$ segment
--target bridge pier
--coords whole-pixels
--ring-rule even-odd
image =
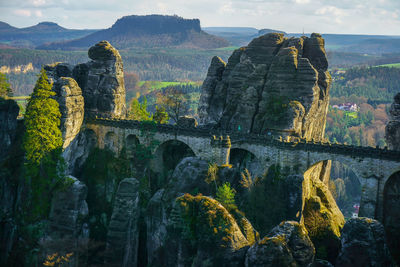
[[[220,166],[228,166],[229,164],[230,151],[231,145],[231,141],[229,136],[224,137],[220,136],[219,138],[214,135],[211,139],[211,147],[212,151],[211,160],[212,163],[215,163]]]

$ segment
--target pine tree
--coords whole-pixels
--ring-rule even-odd
[[[164,124],[168,123],[169,117],[168,113],[166,112],[165,107],[160,107],[156,106],[156,110],[154,114],[153,115],[153,120],[158,123],[163,124]]]
[[[0,97],[5,98],[11,94],[11,87],[5,74],[1,73],[0,74]]]
[[[61,115],[58,102],[52,97],[56,94],[52,90],[52,85],[48,83],[48,78],[45,71],[42,68],[32,94],[27,106],[25,116],[25,123],[26,131],[24,141],[24,147],[26,151],[26,156],[29,162],[39,164],[43,157],[50,152],[59,148],[62,146],[62,136],[59,128]]]
[[[143,104],[139,103],[138,99],[134,98],[131,102],[131,106],[129,114],[129,118],[134,120],[143,121],[148,121],[152,120],[152,118],[150,114],[147,110],[147,100],[145,96],[144,99]]]
[[[221,186],[218,187],[216,194],[216,200],[220,202],[228,211],[236,208],[235,199],[235,193],[234,189],[232,189],[230,184],[228,181]]]
[[[59,128],[61,115],[58,102],[53,98],[56,94],[52,90],[52,85],[48,83],[48,78],[45,71],[42,68],[32,94],[27,106],[25,116],[25,126],[26,130],[24,138],[24,145],[27,162],[25,165],[26,169],[27,178],[30,183],[31,195],[26,207],[29,211],[30,216],[29,220],[37,220],[47,215],[49,210],[52,194],[59,187],[65,185],[66,179],[64,179],[64,163],[61,154],[63,142],[61,132]]]

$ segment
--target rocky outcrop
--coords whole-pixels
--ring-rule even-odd
[[[399,150],[400,152],[400,93],[398,93],[394,98],[394,102],[391,106],[390,111],[390,115],[391,119],[387,125],[386,127],[385,138],[388,145],[389,149],[395,150]]]
[[[305,37],[288,39],[283,37],[283,34],[272,33],[254,39],[247,47],[243,47],[233,52],[226,65],[220,58],[213,58],[206,78],[203,84],[199,108],[200,124],[215,124],[222,129],[265,134],[269,132],[277,131],[282,135],[296,135],[302,138],[318,140],[323,139],[329,98],[329,88],[331,79],[327,69],[328,65],[324,48],[324,41],[319,34],[312,34],[310,38]]]
[[[90,48],[88,53],[91,61],[74,66],[67,63],[55,63],[44,66],[50,82],[53,84],[53,90],[56,94],[55,98],[58,102],[60,107],[61,117],[61,124],[60,126],[63,138],[63,156],[67,165],[67,172],[74,175],[78,173],[90,150],[97,141],[93,133],[80,133],[85,116],[95,116],[113,118],[124,118],[126,114],[125,93],[123,70],[123,64],[119,52],[106,41],[102,41]]]
[[[70,267],[71,266],[78,266],[85,264],[80,257],[86,253],[89,231],[87,220],[89,212],[87,202],[86,204],[87,186],[75,178],[71,176],[66,179],[71,183],[69,187],[64,190],[58,191],[52,199],[51,208],[49,216],[49,223],[48,236],[42,243],[43,250],[46,252],[46,255],[50,255],[57,252],[62,255],[69,253],[74,253]]]
[[[84,101],[81,89],[74,79],[67,77],[61,77],[53,84],[53,89],[56,93],[56,99],[59,104],[59,108],[61,113],[61,129],[63,140],[63,147],[64,149],[69,146],[71,142],[75,139],[76,135],[80,132],[84,117]]]
[[[345,222],[343,215],[337,205],[336,202],[328,188],[329,174],[326,170],[330,170],[330,162],[326,161],[317,164],[310,168],[304,175],[304,179],[302,185],[302,212],[301,223],[304,224],[314,245],[315,245],[317,258],[327,260],[333,263],[339,252],[340,246],[340,232]]]
[[[335,266],[340,267],[355,267],[374,266],[378,267],[382,266],[395,266],[392,262],[390,254],[386,244],[384,228],[382,224],[375,220],[368,218],[353,218],[348,220],[343,228],[342,233],[341,242],[342,246],[338,257]]]
[[[110,265],[123,266],[137,266],[139,233],[139,217],[140,213],[139,200],[139,182],[133,178],[126,178],[120,182],[114,201],[113,211],[110,223],[108,227],[106,253],[106,263]]]
[[[147,245],[148,265],[155,266],[200,266],[204,263],[213,266],[243,266],[245,253],[248,246],[257,240],[257,234],[249,221],[240,212],[232,211],[228,212],[223,206],[216,201],[208,197],[187,195],[183,197],[185,193],[210,195],[213,186],[204,182],[209,165],[206,161],[194,157],[190,157],[182,160],[176,167],[169,183],[164,189],[160,189],[151,199],[148,204],[145,219],[147,230]],[[193,210],[193,225],[186,220],[190,214],[183,208],[182,203],[186,203],[188,208]],[[208,213],[216,229],[203,221]],[[228,234],[223,229],[230,229]],[[195,237],[191,236],[190,232],[195,233]],[[219,215],[213,217],[214,212]],[[222,229],[218,228],[218,221]],[[193,227],[193,232],[189,228]]]
[[[246,257],[245,266],[289,266],[308,266],[313,262],[315,251],[313,244],[308,236],[305,227],[297,222],[289,221],[281,223],[278,227],[273,228],[269,234],[250,248],[247,252]]]
[[[17,117],[19,113],[19,108],[16,102],[12,100],[5,100],[0,97],[0,126],[1,124],[0,133],[0,161],[6,157],[13,142],[15,138],[17,127]]]
[[[53,85],[52,90],[56,93],[55,97],[59,105],[61,115],[60,124],[63,140],[63,149],[67,148],[79,132],[84,118],[84,101],[81,89],[77,83],[72,77],[73,66],[66,63],[56,63],[44,66],[50,82]]]
[[[73,75],[76,80],[82,89],[85,102],[85,109],[86,115],[90,115],[102,117],[124,118],[126,115],[125,92],[123,69],[123,63],[119,53],[108,41],[101,41],[90,48],[88,54],[90,59],[93,59],[87,63],[77,65],[73,70]]]
[[[168,232],[167,229],[173,223],[173,219],[171,217],[171,212],[174,206],[176,206],[175,199],[187,192],[191,193],[195,191],[207,194],[210,192],[210,187],[204,180],[206,176],[208,168],[208,163],[205,161],[198,158],[191,157],[185,158],[176,166],[171,179],[165,189],[161,189],[154,194],[147,207],[145,220],[147,228],[147,246],[148,264],[151,265],[164,264],[167,259],[163,262],[159,261],[162,254],[165,258],[170,254],[166,251],[173,251],[179,249],[175,247],[173,248],[171,244],[167,245]],[[169,260],[176,263],[178,261],[177,257]]]
[[[236,220],[235,216],[224,207],[217,201],[209,197],[200,195],[194,196],[187,194],[177,199],[178,207],[181,220],[176,224],[181,227],[182,238],[192,242],[194,253],[193,265],[197,266],[201,263],[207,262],[213,266],[243,266],[245,250],[255,242],[254,230],[251,225],[246,219],[244,224],[240,224],[240,220]]]

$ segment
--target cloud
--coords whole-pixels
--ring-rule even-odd
[[[34,12],[36,17],[42,17],[43,15],[41,10],[35,10],[35,12]]]
[[[43,0],[0,0],[0,8],[1,20],[18,27],[24,27],[36,24],[41,21],[54,21],[68,28],[108,28],[120,17],[129,15],[162,14],[176,14],[185,18],[199,18],[202,26],[237,26],[261,28],[269,28],[291,32],[301,32],[304,26],[305,31],[315,31],[325,33],[396,34],[400,35],[400,0],[263,0],[192,0],[188,1],[176,0]]]
[[[310,2],[310,0],[295,0],[295,3],[300,4],[309,4]]]
[[[31,12],[30,10],[22,9],[17,9],[12,12],[16,15],[25,17],[29,17],[31,16]]]

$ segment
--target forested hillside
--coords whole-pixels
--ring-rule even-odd
[[[136,73],[142,81],[202,81],[205,77],[211,58],[216,55],[226,60],[234,48],[206,50],[180,49],[175,48],[155,49],[139,49],[119,50],[124,62],[124,71],[127,73]],[[88,61],[87,52],[79,51],[52,51],[21,49],[0,49],[0,66],[14,67],[31,63],[35,69],[35,72],[20,73],[8,73],[9,80],[13,87],[15,95],[27,95],[31,93],[36,79],[37,74],[42,65],[57,62],[67,62],[72,64],[76,64]]]
[[[347,102],[358,104],[359,111],[348,111],[331,108],[328,113],[326,128],[327,137],[333,142],[346,143],[355,145],[370,146],[378,146],[382,147],[386,145],[384,139],[385,127],[389,120],[388,113],[388,109],[393,100],[394,95],[400,91],[400,69],[392,67],[356,67],[348,69],[341,73],[332,75],[334,80],[330,93],[331,95],[331,105],[339,105]]]
[[[345,73],[334,76],[335,81],[332,86],[331,93],[331,97],[343,97],[348,98],[353,95],[359,97],[365,97],[367,101],[374,102],[378,101],[386,103],[391,103],[395,94],[400,90],[400,68],[382,67],[361,67],[359,68],[354,68],[348,69]]]

